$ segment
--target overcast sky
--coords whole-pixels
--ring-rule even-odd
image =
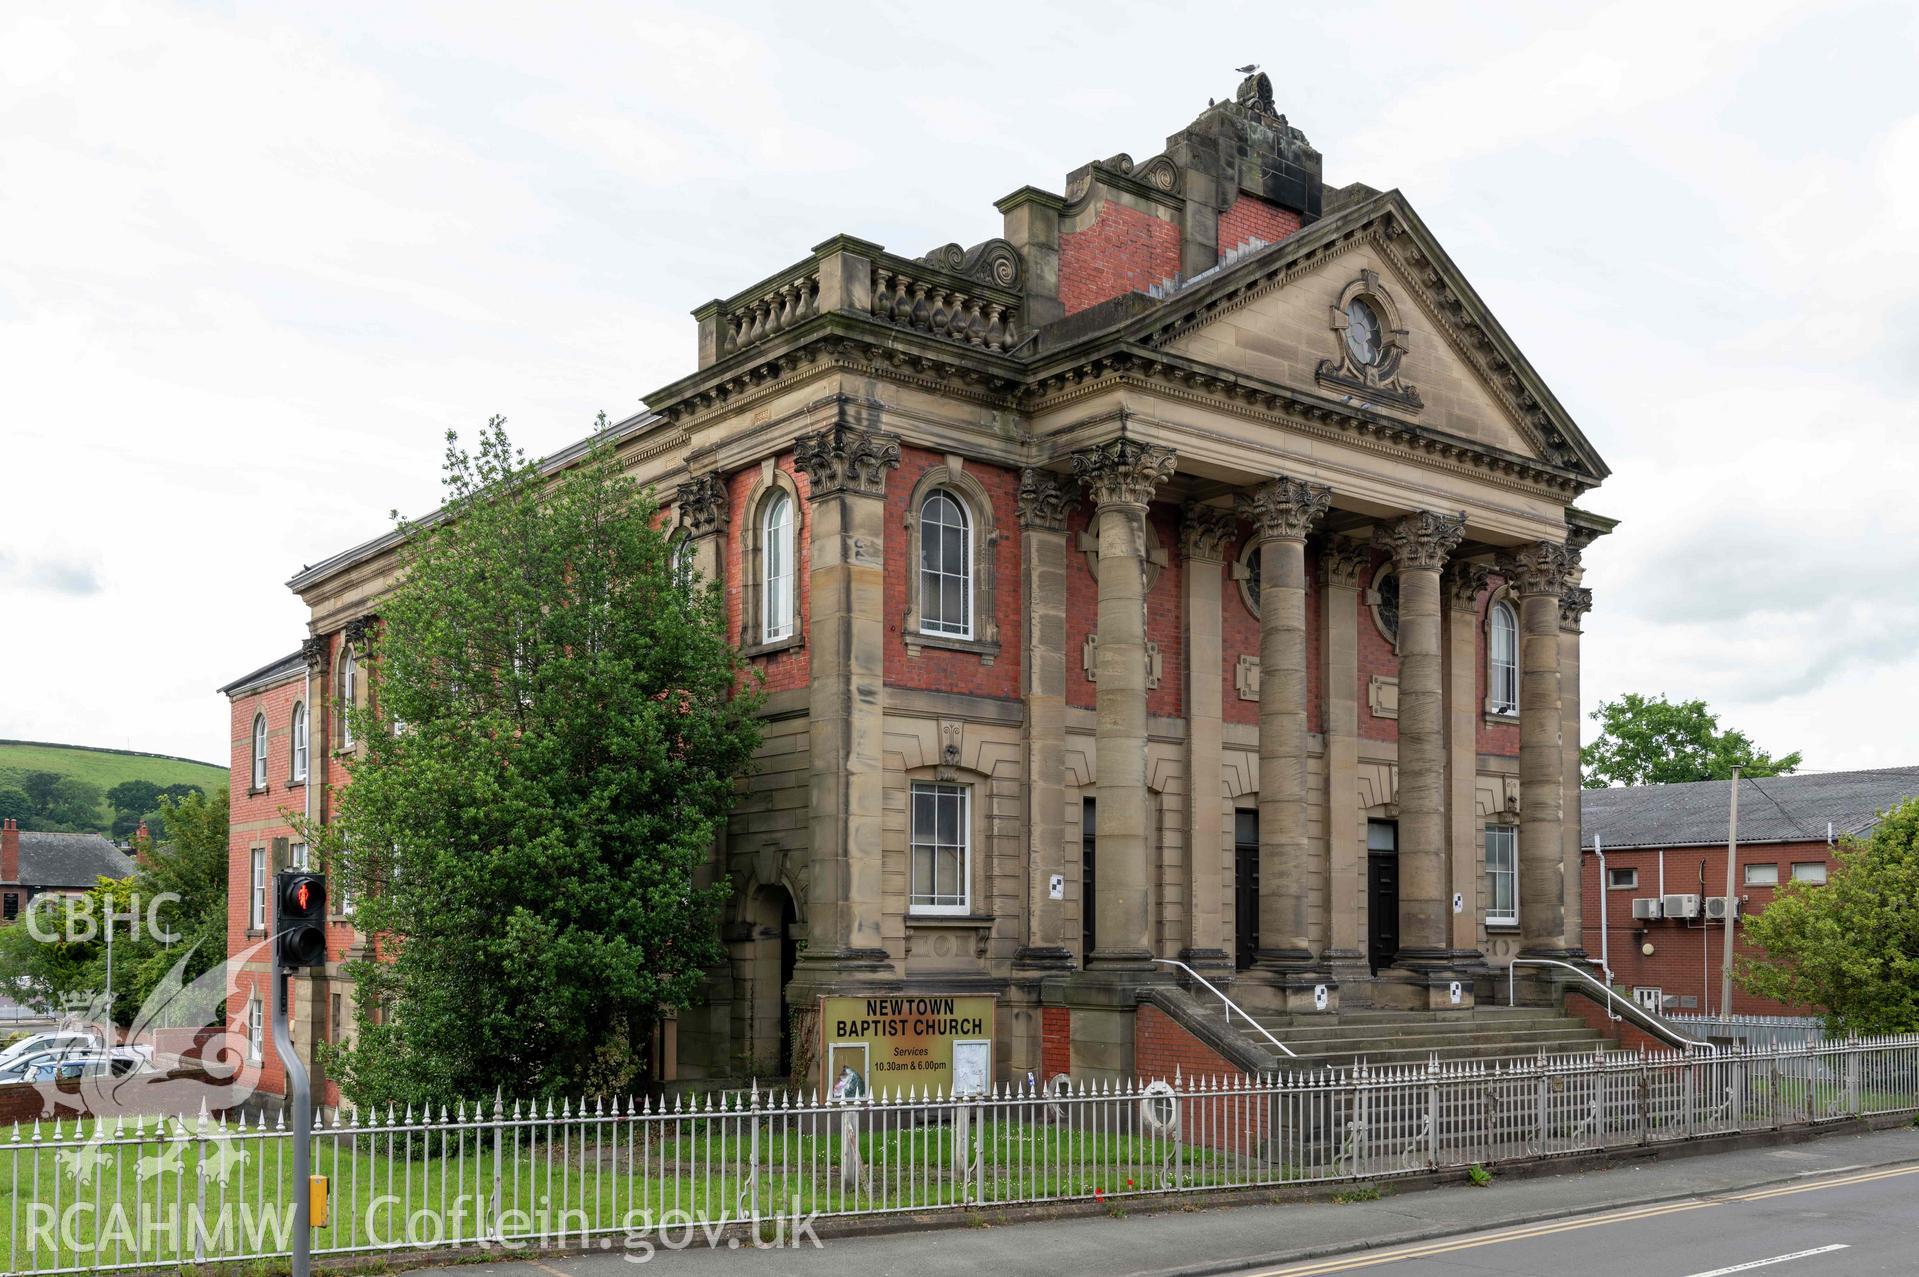
[[[1911,4],[1434,4],[762,5],[566,4],[96,5],[8,3],[0,27],[0,735],[227,759],[227,709],[213,689],[298,645],[305,612],[283,584],[297,570],[436,504],[441,433],[503,412],[530,453],[550,452],[692,368],[695,305],[746,286],[843,230],[911,255],[1000,233],[992,200],[1028,182],[1058,191],[1069,168],[1125,149],[1142,160],[1260,61],[1282,109],[1324,155],[1327,181],[1401,188],[1612,466],[1615,476],[1583,503],[1625,523],[1588,553],[1585,702],[1631,690],[1703,698],[1764,745],[1825,770],[1918,762],[1919,433],[1919,21]]]

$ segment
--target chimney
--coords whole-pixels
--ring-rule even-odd
[[[134,835],[135,859],[137,865],[144,868],[148,862],[148,853],[151,846],[151,834],[145,821],[142,818]]]
[[[14,818],[6,818],[0,829],[0,882],[18,883],[20,879],[20,853],[18,824]]]

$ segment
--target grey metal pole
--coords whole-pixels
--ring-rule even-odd
[[[1727,900],[1722,960],[1720,1015],[1729,1025],[1731,1016],[1732,976],[1736,914],[1736,879],[1738,804],[1740,780],[1740,766],[1733,766],[1732,774],[1726,877],[1726,892]]]
[[[294,1207],[291,1241],[291,1277],[310,1277],[311,1263],[310,1196],[310,1161],[311,1109],[309,1075],[292,1044],[288,1015],[290,972],[276,966],[274,975],[273,1038],[287,1081],[287,1102],[292,1108],[292,1180]]]

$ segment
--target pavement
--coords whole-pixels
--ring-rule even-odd
[[[971,1277],[1040,1273],[1055,1277],[1201,1277],[1202,1273],[1291,1277],[1361,1271],[1395,1277],[1526,1274],[1536,1277],[1712,1277],[1755,1270],[1768,1277],[1841,1277],[1872,1273],[1919,1274],[1919,1127],[1829,1136],[1785,1145],[1646,1160],[1618,1168],[1401,1191],[1384,1184],[1378,1201],[1311,1201],[1119,1212],[1005,1224],[836,1237],[823,1225],[821,1244],[778,1249],[711,1247],[697,1234],[689,1246],[459,1266],[463,1277],[598,1277],[653,1271],[698,1277],[720,1274],[859,1274],[863,1277]]]

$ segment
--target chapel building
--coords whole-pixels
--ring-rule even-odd
[[[724,587],[730,632],[765,678],[764,741],[712,866],[732,883],[722,927],[730,958],[663,1040],[674,1073],[691,1080],[806,1073],[818,997],[851,993],[994,994],[995,1074],[1131,1075],[1139,1010],[1194,971],[1246,1006],[1303,1021],[1364,1007],[1458,1014],[1489,995],[1513,956],[1577,957],[1581,946],[1579,792],[1580,553],[1614,523],[1577,505],[1608,473],[1604,462],[1399,191],[1323,185],[1320,157],[1256,73],[1141,162],[1122,154],[1074,169],[1059,192],[1026,186],[999,200],[1003,237],[909,257],[839,234],[773,276],[697,308],[697,366],[614,429],[623,462],[666,501],[693,568]],[[301,659],[253,681],[301,701],[298,772],[322,818],[338,771],[339,697],[365,696],[365,642],[394,568],[391,534],[305,569],[290,584],[312,611]],[[254,742],[252,700],[235,706],[236,749]],[[316,980],[305,1022],[326,1031],[329,997]]]

